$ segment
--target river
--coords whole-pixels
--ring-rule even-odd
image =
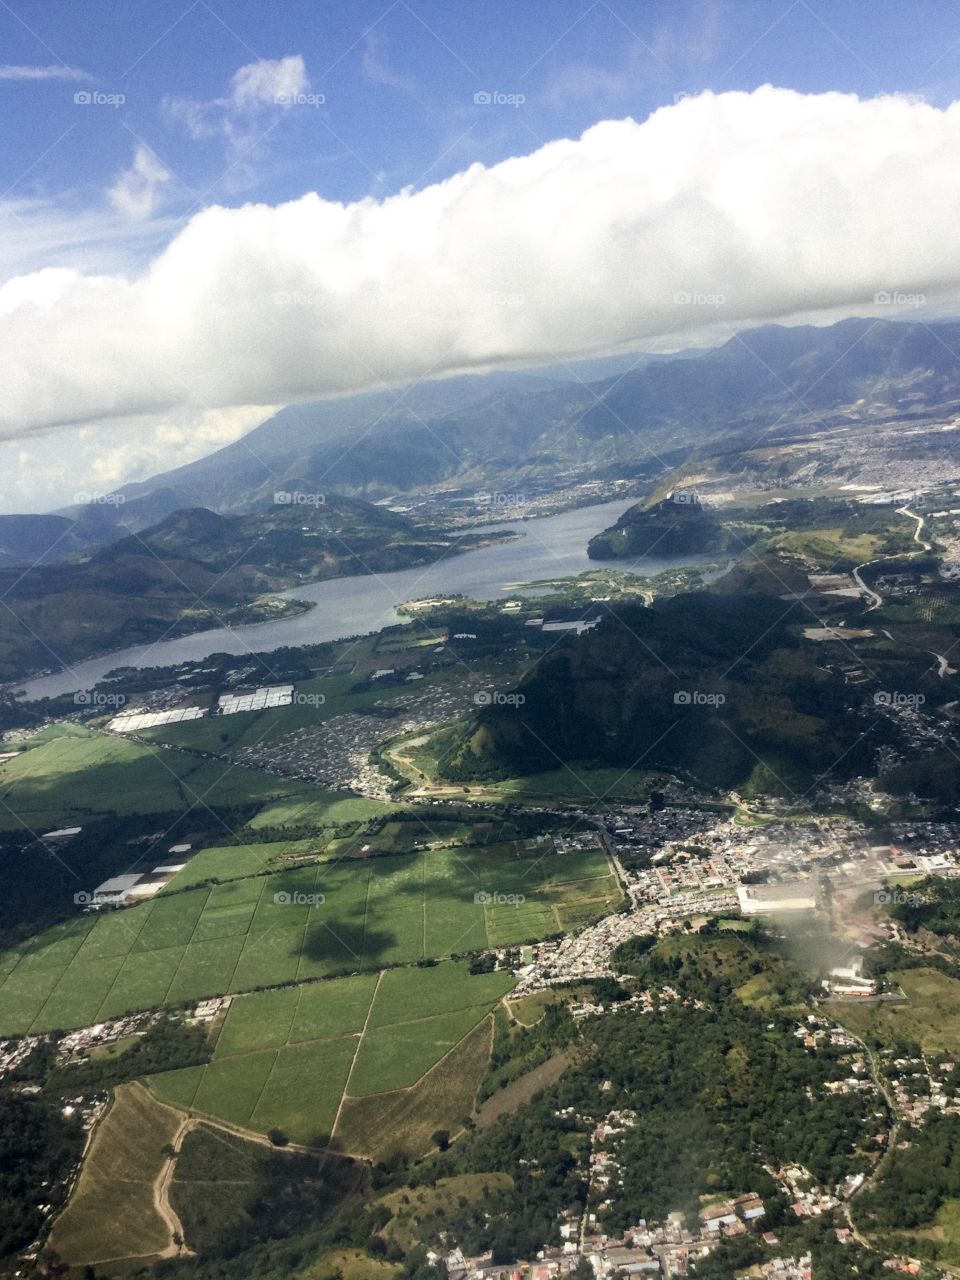
[[[245,654],[340,639],[377,630],[403,620],[395,608],[406,601],[427,596],[458,593],[480,599],[499,599],[516,593],[514,584],[576,574],[590,568],[608,567],[649,576],[681,564],[702,562],[710,557],[640,558],[634,561],[597,562],[589,560],[585,550],[591,536],[612,524],[637,499],[623,499],[529,520],[490,525],[488,529],[511,529],[523,535],[519,539],[452,557],[425,567],[381,574],[351,576],[300,586],[284,593],[288,597],[312,602],[316,607],[290,618],[242,627],[214,629],[116,651],[16,685],[30,700],[94,687],[110,670],[123,666],[143,667],[166,666],[201,659],[213,653]]]

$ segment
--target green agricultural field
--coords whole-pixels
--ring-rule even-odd
[[[377,977],[371,974],[299,987],[299,999],[288,1037],[292,1045],[314,1039],[358,1033],[364,1025],[377,984]]]
[[[295,1142],[316,1146],[329,1138],[344,1094],[357,1098],[410,1088],[467,1037],[515,982],[509,973],[471,975],[464,962],[447,962],[432,967],[397,970],[257,993],[234,999],[223,1025],[212,1060],[207,1066],[163,1073],[150,1079],[151,1088],[164,1100],[260,1133],[279,1127]]]
[[[173,1107],[183,1110],[189,1109],[192,1105],[205,1070],[205,1066],[194,1066],[164,1073],[147,1078],[147,1082],[156,1094]]]
[[[20,948],[21,962],[24,969],[61,967],[69,963],[80,948],[89,932],[93,922],[85,918],[79,918],[53,927],[40,937],[26,943]]]
[[[535,940],[561,931],[573,919],[595,919],[619,905],[620,892],[602,851],[556,855],[551,847],[512,843],[470,848],[445,848],[392,857],[314,864],[161,895],[151,901],[53,928],[22,948],[0,958],[0,1036],[69,1028],[164,1004],[183,1004],[214,996],[413,963],[483,948]]]
[[[400,802],[385,803],[364,797],[324,791],[315,787],[301,794],[266,805],[247,825],[254,831],[275,827],[294,826],[329,827],[351,822],[365,822],[404,807]]]
[[[450,961],[427,969],[411,968],[388,970],[382,975],[368,1023],[371,1030],[454,1011],[480,1006],[491,1007],[516,985],[511,975],[502,971],[476,975],[470,974],[467,963]]]
[[[1,823],[7,829],[24,824],[33,829],[45,830],[47,823],[94,813],[130,813],[167,811],[184,804],[177,777],[155,753],[119,738],[87,731],[53,735],[0,766],[0,799],[3,803]]]
[[[233,1000],[217,1040],[217,1054],[221,1057],[271,1048],[276,1049],[287,1042],[298,1002],[299,992],[294,986],[258,993]]]
[[[247,938],[233,975],[230,990],[239,992],[258,987],[275,985],[295,981],[300,963],[300,956],[304,944],[305,930],[303,924],[295,924],[288,927],[279,927],[251,933]]]
[[[280,1128],[295,1141],[308,1145],[323,1145],[329,1140],[343,1093],[354,1061],[356,1041],[353,1037],[328,1040],[317,1040],[289,1047],[278,1054],[275,1065],[247,1122],[254,1131],[266,1132],[275,1127]]]
[[[198,1086],[191,1104],[193,1108],[241,1126],[247,1125],[276,1062],[278,1053],[273,1050],[234,1056],[212,1062],[202,1069]],[[158,1080],[162,1084],[158,1091],[164,1096],[162,1085],[167,1073],[153,1079],[156,1088]]]
[[[221,760],[203,760],[176,752],[156,750],[112,735],[72,725],[51,727],[50,732],[31,740],[30,747],[0,766],[0,830],[27,828],[41,833],[50,826],[82,821],[96,815],[166,813],[199,804],[206,808],[282,799],[289,804],[312,802],[325,795],[307,783],[283,780]]]
[[[362,1041],[349,1085],[350,1096],[356,1098],[410,1087],[471,1031],[488,1011],[489,1006],[467,1008],[409,1022],[368,1030]]]
[[[487,1069],[492,1045],[492,1019],[488,1016],[481,1020],[465,1038],[437,1063],[413,1087],[356,1098],[347,1096],[344,1100],[336,1130],[337,1145],[344,1152],[378,1161],[397,1153],[416,1156],[424,1154],[434,1146],[432,1135],[439,1127],[455,1134],[473,1111],[479,1088]]]
[[[173,877],[163,892],[167,894],[214,881],[236,880],[258,875],[267,871],[277,871],[328,856],[325,852],[327,840],[322,834],[314,838],[212,847],[203,849],[191,856],[184,869]]]

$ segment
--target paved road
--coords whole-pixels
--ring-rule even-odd
[[[879,1070],[875,1055],[865,1042],[858,1037],[853,1037],[858,1040],[869,1066],[874,1084],[885,1099],[893,1120],[887,1139],[885,1150],[870,1173],[859,1187],[843,1202],[842,1207],[853,1236],[861,1246],[871,1249],[877,1247],[859,1231],[854,1222],[850,1205],[852,1200],[876,1184],[893,1155],[898,1141],[901,1119],[892,1091]],[[848,1034],[854,1034],[847,1027]]]
[[[898,557],[892,556],[882,556],[864,562],[853,569],[852,575],[857,585],[871,601],[866,612],[870,612],[881,606],[883,602],[882,596],[872,588],[867,585],[863,579],[860,571],[876,563],[880,563]],[[932,544],[923,539],[921,535],[925,522],[924,517],[904,506],[896,509],[896,513],[901,514],[918,522],[914,537],[914,541],[920,545],[921,549],[928,551],[932,550]],[[898,553],[900,557],[918,554],[911,552]]]
[[[925,522],[925,517],[913,512],[905,506],[897,509],[897,514],[901,514],[917,521],[917,527],[915,532],[914,539],[924,550],[928,551],[932,550],[932,544],[924,540],[921,535]]]

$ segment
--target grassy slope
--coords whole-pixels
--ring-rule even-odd
[[[875,1038],[883,1044],[893,1046],[900,1042],[918,1042],[925,1051],[942,1050],[949,1054],[960,1054],[960,982],[934,969],[917,968],[892,973],[888,976],[899,984],[908,998],[907,1003],[861,1005],[831,1004],[831,1013],[857,1034]]]
[[[161,1149],[173,1140],[183,1118],[137,1085],[119,1086],[109,1110],[96,1130],[75,1189],[66,1208],[54,1224],[49,1245],[70,1265],[104,1262],[113,1259],[156,1256],[170,1245],[170,1233],[154,1206],[154,1184],[166,1162]]]

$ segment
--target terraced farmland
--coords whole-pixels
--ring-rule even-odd
[[[359,972],[538,939],[560,931],[577,921],[602,915],[619,903],[619,890],[604,853],[597,851],[564,855],[508,844],[478,848],[450,848],[374,859],[313,864],[294,870],[253,876],[158,896],[154,901],[94,917],[84,916],[48,930],[20,948],[0,955],[0,1036],[83,1026],[137,1010],[192,1002],[208,997]]]
[[[232,1002],[209,1065],[155,1075],[149,1084],[162,1100],[263,1134],[277,1127],[297,1143],[323,1144],[334,1131],[342,1098],[359,1099],[411,1088],[473,1031],[515,983],[510,973],[470,974],[466,962],[446,962],[432,967],[388,970],[379,975],[363,975],[242,996]]]

